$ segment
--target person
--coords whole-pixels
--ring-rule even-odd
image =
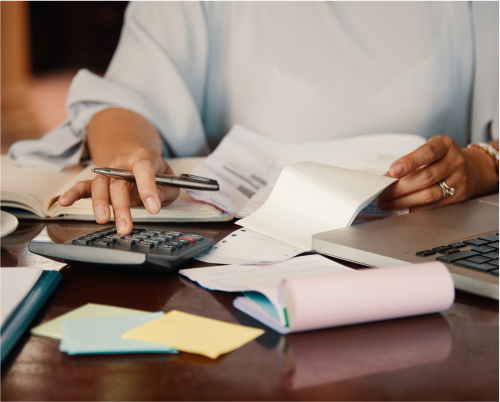
[[[387,174],[400,179],[379,196],[379,205],[383,210],[409,208],[413,211],[438,207],[498,190],[498,153],[498,70],[498,2],[416,2],[131,2],[127,10],[120,42],[104,78],[82,69],[76,76],[69,91],[67,105],[69,120],[39,141],[24,141],[13,145],[8,153],[18,164],[34,164],[63,168],[89,155],[97,165],[133,170],[138,184],[97,175],[93,181],[79,182],[58,200],[61,205],[68,206],[80,198],[91,197],[96,221],[103,224],[109,222],[111,202],[118,232],[125,235],[133,229],[129,206],[142,204],[154,215],[179,195],[178,189],[155,186],[154,173],[173,173],[166,158],[205,155],[213,149],[232,125],[238,123],[285,143],[330,139],[348,135],[393,132],[419,134],[429,139],[426,144],[392,164]],[[466,148],[467,143],[490,141],[490,150],[485,144]]]

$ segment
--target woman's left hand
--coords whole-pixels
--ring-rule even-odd
[[[452,138],[444,136],[437,136],[428,140],[428,142],[409,154],[399,159],[392,164],[387,175],[399,179],[380,194],[378,204],[381,209],[388,210],[410,208],[412,212],[415,211],[435,208],[497,191],[498,185],[494,161],[483,150],[476,148],[460,149]],[[454,194],[443,198],[443,190],[439,184],[441,180],[449,187],[454,189]]]

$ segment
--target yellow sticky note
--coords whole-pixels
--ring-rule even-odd
[[[227,353],[240,347],[263,334],[264,330],[228,323],[173,310],[161,317],[153,320],[127,331],[122,335],[123,339],[135,340],[154,343],[169,346],[182,351],[204,355],[214,359],[222,354]]]
[[[44,336],[62,340],[63,336],[62,321],[71,318],[104,318],[125,317],[141,315],[149,312],[111,306],[95,304],[90,303],[81,307],[71,311],[52,320],[31,329],[31,333],[35,335]]]

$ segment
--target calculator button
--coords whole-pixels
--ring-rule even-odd
[[[79,245],[87,245],[91,243],[92,243],[92,241],[87,239],[83,239],[79,238],[72,241],[72,244]]]
[[[106,234],[102,232],[99,231],[95,232],[91,233],[93,234],[89,234],[95,236],[97,238],[101,238],[106,236]]]
[[[107,236],[108,239],[118,239],[116,240],[124,238],[126,236],[115,234]]]
[[[137,242],[133,239],[119,239],[117,242],[118,245],[127,246],[132,246]]]
[[[465,240],[464,243],[474,246],[479,246],[484,245],[489,243],[490,242],[486,240],[474,239],[468,239],[470,240]]]
[[[460,260],[465,259],[478,255],[478,253],[470,250],[466,250],[460,252],[441,256],[436,258],[437,261],[445,262],[446,263],[451,263]]]
[[[186,234],[185,237],[194,238],[198,240],[199,241],[201,241],[205,238],[203,236],[190,234]]]
[[[183,236],[178,238],[181,240],[184,240],[189,242],[190,243],[194,243],[198,240],[197,239],[192,237]]]
[[[158,251],[164,252],[167,253],[172,253],[176,248],[176,247],[172,245],[168,245],[162,244],[158,246]]]
[[[432,250],[424,250],[416,253],[416,256],[424,257],[436,254],[436,251]]]
[[[94,240],[93,244],[100,247],[108,247],[112,244],[111,243],[103,239],[100,239],[95,241]]]
[[[164,243],[164,239],[158,238],[148,238],[147,241],[154,243],[156,245],[162,244]]]
[[[488,264],[495,265],[498,269],[499,265],[499,260],[497,259],[495,260],[493,260],[488,263]]]
[[[447,245],[450,247],[458,249],[456,248],[462,248],[467,246],[467,244],[463,242],[456,242],[458,243],[454,243]]]
[[[490,272],[490,274],[498,277],[499,275],[499,270],[498,268]]]
[[[498,242],[499,240],[499,235],[497,234],[489,234],[491,235],[480,236],[479,239],[484,240],[485,240],[492,242]]]
[[[497,242],[487,244],[489,245],[487,246],[492,247],[496,249],[497,251],[499,248],[499,242],[497,241]]]
[[[109,242],[111,244],[115,244],[113,243],[117,242],[117,239],[116,238],[108,237],[104,237],[106,238],[102,238],[101,240]]]
[[[136,244],[138,247],[150,249],[154,247],[156,245],[152,242],[148,241],[138,241]]]
[[[78,238],[81,239],[86,240],[93,241],[97,239],[98,239],[98,237],[91,235],[87,235],[89,236],[85,236]]]

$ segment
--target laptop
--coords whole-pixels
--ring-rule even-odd
[[[321,233],[313,235],[312,246],[317,252],[341,259],[372,267],[394,266],[425,262],[438,261],[445,263],[453,278],[456,289],[498,300],[499,296],[498,246],[499,218],[499,194],[486,196],[432,210],[411,213]]]

